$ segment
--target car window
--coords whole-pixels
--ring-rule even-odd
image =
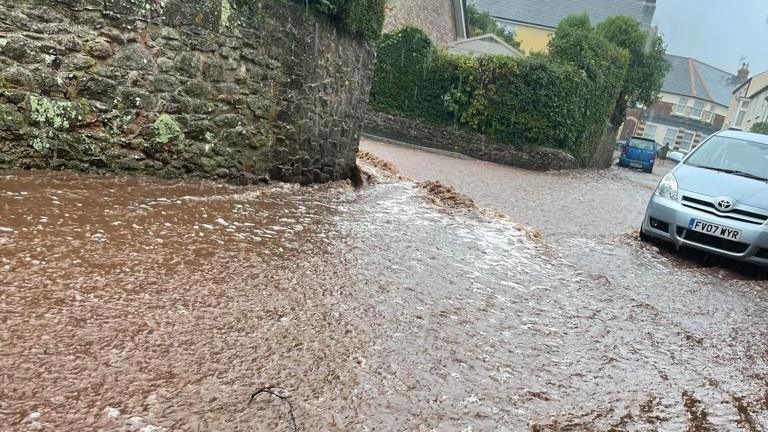
[[[629,142],[629,146],[640,149],[645,150],[651,151],[655,150],[655,143],[651,141],[633,139]]]
[[[685,163],[689,165],[726,171],[736,171],[763,178],[768,178],[768,144],[726,137],[714,136],[698,148]]]

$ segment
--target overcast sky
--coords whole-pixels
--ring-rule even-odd
[[[658,26],[668,45],[668,53],[694,58],[735,74],[738,67],[740,57],[744,56],[750,65],[752,75],[768,70],[768,0],[658,0],[654,23]]]

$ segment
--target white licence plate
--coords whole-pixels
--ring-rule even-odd
[[[689,223],[688,229],[718,237],[734,241],[739,241],[742,235],[742,231],[735,229],[704,221],[695,219],[691,219]]]
[[[643,163],[633,162],[629,165],[632,167],[637,168],[643,168]]]

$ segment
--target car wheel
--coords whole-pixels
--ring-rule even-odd
[[[644,233],[642,225],[640,229],[639,236],[640,240],[644,242],[649,242],[651,241],[651,237],[645,233]]]
[[[650,174],[654,173],[653,172],[654,167],[652,166],[650,167],[646,170],[646,173]]]

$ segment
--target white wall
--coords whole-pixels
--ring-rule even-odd
[[[768,121],[768,101],[765,100],[768,98],[768,88],[759,94],[753,95],[751,99],[746,98],[747,86],[738,91],[732,99],[728,114],[724,128],[734,128],[747,131],[756,123]],[[744,114],[741,119],[739,117],[743,111]]]
[[[692,97],[688,97],[667,93],[661,93],[661,101],[669,103],[673,105],[672,111],[672,115],[695,118],[710,123],[715,119],[707,114],[713,111],[715,115],[726,117],[729,111],[729,107],[701,99]],[[702,115],[703,119],[694,115],[694,108],[697,102],[703,104]],[[680,105],[685,101],[685,106]]]

